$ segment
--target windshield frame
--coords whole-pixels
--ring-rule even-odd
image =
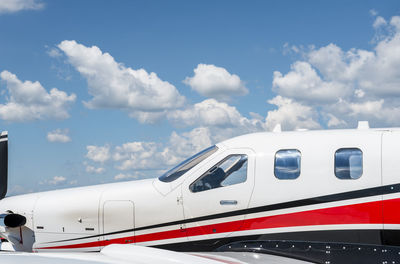
[[[188,158],[163,174],[157,178],[162,182],[169,183],[174,181],[182,176],[192,169],[194,167],[213,154],[218,150],[218,146],[214,145],[207,148]]]

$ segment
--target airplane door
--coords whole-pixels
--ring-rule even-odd
[[[132,201],[122,200],[114,200],[110,201],[105,201],[103,207],[103,223],[104,245],[115,243],[121,244],[130,243],[134,243],[134,205]]]
[[[186,179],[182,186],[182,194],[185,219],[185,227],[189,241],[202,240],[202,244],[209,239],[217,239],[229,236],[241,228],[246,214],[235,213],[235,212],[248,208],[254,185],[254,173],[255,163],[254,152],[250,149],[237,149],[226,151],[209,162]]]

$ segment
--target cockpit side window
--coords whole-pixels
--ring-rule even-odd
[[[177,179],[183,175],[188,171],[214,153],[219,149],[214,145],[202,151],[187,159],[162,175],[158,179],[163,182],[171,182]]]
[[[247,178],[247,155],[241,154],[235,154],[227,157],[209,170],[194,182],[189,187],[192,192],[199,192],[217,188],[224,187],[240,183],[245,182]]]

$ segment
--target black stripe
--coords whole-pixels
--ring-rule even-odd
[[[400,260],[400,247],[375,245],[360,243],[322,242],[289,241],[269,240],[264,241],[244,241],[232,243],[216,250],[219,252],[251,252],[261,254],[275,255],[307,261],[313,263],[324,264],[328,263],[337,264],[366,264],[389,263],[398,263]]]
[[[8,135],[0,135],[0,139],[7,138],[8,138]]]
[[[193,218],[176,221],[141,227],[133,229],[124,230],[103,234],[90,236],[79,238],[56,241],[49,243],[54,243],[78,240],[92,238],[101,236],[112,235],[143,230],[183,224],[229,217],[271,211],[312,205],[355,199],[388,194],[396,193],[400,192],[400,184],[392,184],[394,185],[389,185],[353,191],[310,198],[298,200],[276,204],[257,207],[233,211],[217,214],[209,215]]]
[[[216,250],[226,245],[234,242],[251,240],[268,241],[293,241],[310,242],[333,243],[369,244],[373,245],[400,246],[400,238],[399,236],[400,230],[379,230],[381,229],[367,230],[362,229],[360,230],[332,230],[310,231],[290,232],[282,233],[266,234],[242,236],[228,237],[213,239],[194,241],[190,241],[170,244],[158,245],[153,247],[177,251],[196,252],[208,252]],[[386,237],[397,238],[387,242]]]
[[[223,247],[225,250],[219,250],[224,251],[226,250],[226,245],[234,242],[252,240],[265,241],[293,241],[304,242],[335,243],[362,244],[392,246],[397,246],[400,252],[400,230],[362,229],[358,230],[332,230],[310,231],[305,231],[267,234],[227,237],[217,239],[213,239],[194,241],[190,241],[170,244],[158,245],[153,247],[177,251],[196,252],[208,252],[217,250]]]

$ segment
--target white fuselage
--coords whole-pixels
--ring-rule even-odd
[[[13,228],[5,227],[0,218],[0,236],[6,238],[15,250],[28,251],[66,250],[83,251],[98,251],[104,246],[114,243],[124,244],[134,243],[182,250],[185,246],[190,245],[189,249],[204,247],[208,249],[222,245],[226,241],[250,238],[300,239],[311,234],[325,236],[333,232],[354,234],[354,242],[363,242],[360,234],[368,234],[368,243],[382,243],[382,231],[400,231],[400,215],[395,209],[400,203],[400,158],[398,154],[400,147],[400,129],[360,129],[349,130],[313,131],[251,134],[231,139],[216,145],[218,149],[184,174],[169,183],[155,179],[108,184],[9,197],[0,201],[0,214],[14,213],[25,216],[27,220],[25,226]],[[242,157],[246,164],[232,174],[246,173],[217,187],[206,184],[205,175],[213,175],[216,168],[235,164]],[[281,179],[276,176],[278,163],[277,154],[289,150],[296,153],[298,174],[295,178]],[[337,177],[338,165],[334,155],[341,149],[358,151],[363,160],[349,159],[349,165],[355,178],[341,179]],[[293,173],[293,164],[287,166],[288,173]]]

